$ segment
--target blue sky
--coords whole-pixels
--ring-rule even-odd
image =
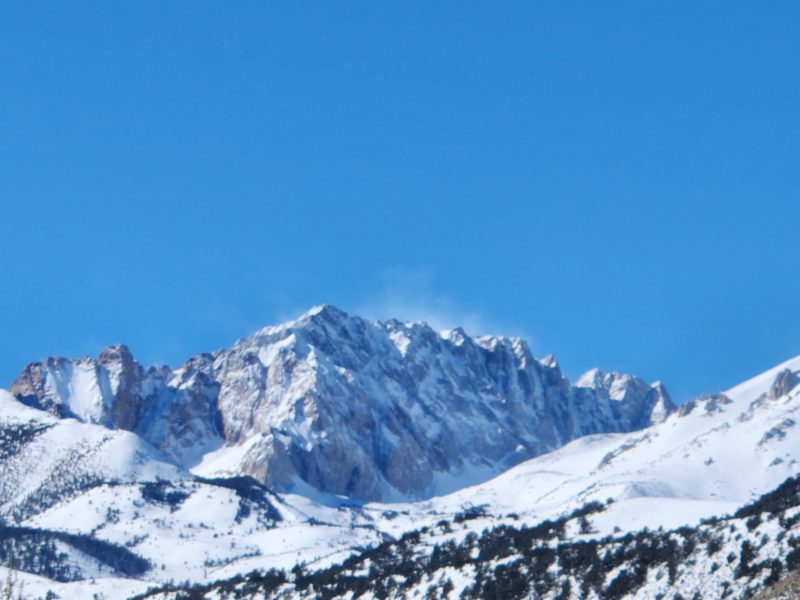
[[[28,361],[54,354],[95,354],[105,344],[124,340],[142,362],[179,363],[193,353],[224,346],[240,335],[325,302],[374,317],[428,318],[441,325],[465,324],[470,331],[526,335],[538,356],[553,351],[570,377],[595,365],[664,380],[677,399],[722,388],[800,352],[798,202],[800,187],[800,4],[790,3],[683,2],[409,3],[9,2],[0,6],[0,216],[0,328],[0,385],[7,385]]]

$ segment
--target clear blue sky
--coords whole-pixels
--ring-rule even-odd
[[[553,351],[571,377],[595,365],[664,380],[679,401],[702,391],[720,389],[800,352],[800,76],[800,4],[793,2],[557,2],[538,3],[240,2],[4,2],[0,8],[0,281],[0,385],[7,385],[28,361],[54,354],[95,354],[105,344],[124,340],[142,362],[179,363],[193,353],[221,347],[241,335],[325,301],[363,314],[466,323],[469,330],[528,335],[537,356]]]

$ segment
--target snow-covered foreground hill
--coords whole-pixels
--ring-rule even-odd
[[[436,598],[499,599],[528,598],[559,600],[584,598],[610,600],[626,598],[657,599],[729,599],[794,600],[800,591],[800,480],[794,478],[728,517],[708,519],[694,527],[682,527],[671,530],[646,530],[598,539],[594,534],[594,521],[604,515],[609,506],[594,502],[557,519],[544,521],[532,527],[509,522],[476,531],[470,515],[425,527],[365,551],[337,565],[322,569],[298,567],[289,572],[275,570],[258,572],[205,585],[162,588],[136,597],[158,599],[182,597],[201,598]]]
[[[470,338],[458,330],[438,334],[420,324],[372,324],[323,306],[286,325],[265,329],[226,350],[194,358],[178,369],[140,367],[123,347],[108,348],[97,360],[52,359],[28,367],[9,393],[0,392],[0,564],[15,563],[29,595],[42,598],[50,590],[63,598],[128,597],[174,581],[205,585],[224,579],[230,583],[206,588],[210,595],[243,583],[241,574],[278,568],[284,594],[315,595],[307,578],[360,579],[368,592],[373,552],[383,552],[376,577],[404,577],[405,559],[423,563],[437,545],[468,555],[468,561],[427,565],[454,597],[470,587],[480,596],[499,565],[516,563],[503,577],[529,580],[528,594],[539,576],[547,583],[570,581],[565,598],[582,598],[587,576],[597,597],[613,597],[606,590],[622,572],[638,573],[630,540],[645,528],[697,527],[702,519],[730,514],[799,473],[800,357],[722,393],[703,397],[673,410],[661,384],[649,385],[633,377],[589,372],[571,386],[551,359],[536,361],[522,342],[503,338]],[[630,597],[653,598],[667,590],[704,589],[708,599],[709,581],[729,577],[732,595],[760,585],[777,567],[766,566],[751,577],[734,577],[743,541],[759,545],[745,565],[781,559],[781,575],[793,563],[794,504],[748,525],[755,513],[689,530],[650,539],[657,549],[720,538],[725,561],[681,549],[700,571],[660,564],[666,579],[654,569],[626,588]],[[371,465],[382,497],[403,502],[368,501],[370,494],[345,494],[318,471],[337,461],[353,466],[349,449]],[[588,543],[597,555],[622,552],[601,580],[569,562]],[[429,474],[419,501],[386,483],[412,459],[417,465],[405,474]],[[549,447],[556,450],[524,461],[500,455],[517,442],[531,455]],[[292,484],[270,488],[272,470],[258,470],[266,464],[281,465]],[[545,546],[555,552],[544,576],[529,561]],[[431,573],[393,594],[425,594],[433,579]],[[521,552],[502,555],[485,547],[509,545]],[[487,443],[494,448],[491,460],[478,460]],[[445,430],[451,438],[465,437],[441,446]],[[427,497],[437,490],[456,490],[449,494]],[[765,522],[790,519],[778,527]],[[520,539],[532,541],[522,552]]]
[[[704,396],[683,405],[661,424],[630,434],[613,434],[586,436],[553,452],[518,465],[491,481],[434,501],[436,509],[445,512],[469,502],[488,506],[492,513],[532,513],[538,516],[554,516],[591,501],[615,500],[614,510],[609,511],[601,524],[604,534],[616,526],[629,531],[643,527],[673,527],[729,511],[772,489],[789,477],[800,473],[800,376],[800,358],[795,358],[721,394]]]
[[[337,510],[303,501],[295,508],[251,478],[201,478],[168,462],[165,456],[132,433],[54,417],[45,412],[28,408],[0,389],[0,561],[42,576],[31,579],[23,573],[28,593],[54,591],[64,598],[88,598],[98,590],[110,598],[148,588],[153,582],[198,581],[227,576],[267,564],[288,569],[310,555],[333,558],[349,548],[381,541],[377,531],[365,529]],[[325,525],[315,519],[332,515],[337,524]],[[306,504],[314,508],[313,513],[302,512]]]

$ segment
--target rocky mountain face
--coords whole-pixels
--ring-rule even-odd
[[[64,417],[134,432],[165,453],[176,464],[206,474],[247,474],[281,491],[319,491],[364,500],[396,500],[428,497],[484,480],[524,460],[549,451],[585,434],[633,431],[662,421],[675,409],[664,387],[631,376],[590,371],[571,386],[552,358],[537,360],[521,339],[489,336],[470,337],[461,329],[438,333],[423,323],[371,322],[329,306],[316,307],[294,321],[262,329],[225,349],[193,357],[178,368],[140,366],[124,345],[106,347],[95,360],[54,358],[27,366],[9,389],[23,403]]]

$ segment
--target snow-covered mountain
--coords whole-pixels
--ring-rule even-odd
[[[195,356],[176,369],[139,366],[125,346],[106,347],[95,360],[54,358],[27,366],[9,390],[24,404],[88,423],[135,432],[181,466],[205,475],[250,475],[280,491],[326,492],[361,500],[399,500],[429,497],[485,480],[526,459],[543,454],[586,434],[633,431],[664,420],[674,407],[664,387],[630,376],[590,371],[571,386],[552,357],[537,361],[521,339],[488,336],[470,337],[461,328],[439,333],[422,323],[370,322],[329,306],[318,306],[293,321],[261,330],[226,349]]]
[[[794,572],[800,567],[800,441],[796,428],[800,409],[800,356],[722,393],[704,396],[683,405],[662,422],[632,434],[600,434],[583,437],[551,453],[526,461],[488,482],[424,502],[389,505],[368,504],[360,510],[391,539],[336,565],[307,563],[304,569],[202,585],[195,590],[201,598],[244,589],[277,597],[341,597],[365,591],[380,597],[517,598],[746,598],[760,592],[759,598],[796,598],[800,587]],[[153,598],[170,597],[158,592]]]
[[[509,597],[598,598],[712,597],[725,581],[730,598],[742,598],[800,565],[800,484],[778,484],[800,473],[800,356],[724,392],[703,396],[674,409],[662,384],[591,370],[570,385],[552,358],[535,360],[525,343],[515,338],[467,336],[461,329],[437,333],[422,323],[370,322],[323,305],[283,325],[265,328],[225,349],[193,357],[177,368],[139,366],[125,346],[106,347],[97,359],[51,359],[27,366],[8,393],[0,391],[0,565],[14,553],[16,565],[46,578],[25,575],[26,588],[43,597],[49,589],[66,598],[142,595],[150,585],[189,580],[216,598],[229,589],[273,590],[286,597],[347,594],[353,586],[372,595],[423,596],[433,587],[436,594]],[[778,491],[743,512],[740,507],[777,487]],[[163,590],[154,597],[171,598],[175,593]]]

